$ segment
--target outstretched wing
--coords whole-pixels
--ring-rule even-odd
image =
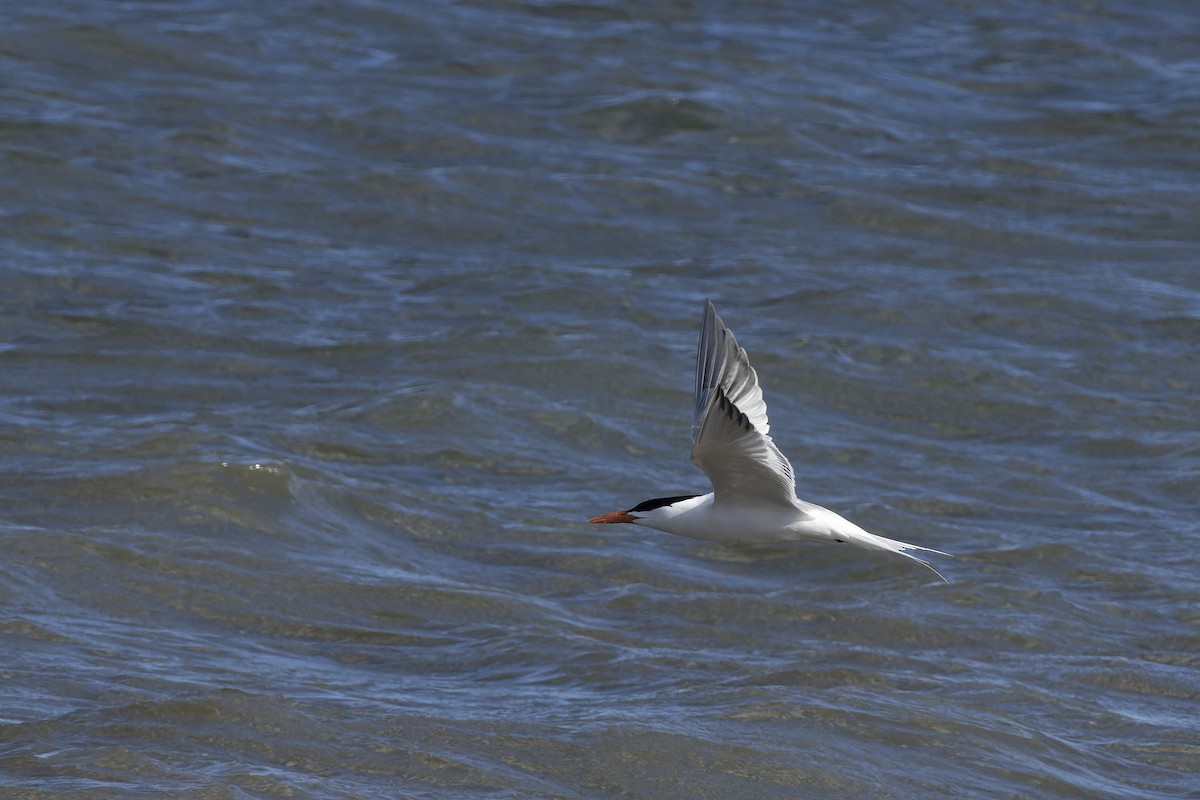
[[[713,486],[717,503],[737,503],[753,498],[754,502],[774,502],[794,508],[795,485],[792,467],[770,438],[766,407],[756,375],[746,353],[716,313],[711,301],[707,301],[698,344],[694,403],[692,460],[707,474]]]

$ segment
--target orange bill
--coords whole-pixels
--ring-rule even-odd
[[[618,511],[597,516],[590,519],[588,523],[631,523],[638,518],[625,511]]]

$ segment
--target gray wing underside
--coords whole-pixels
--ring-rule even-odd
[[[771,439],[766,407],[756,374],[745,351],[717,314],[711,302],[706,301],[697,354],[694,402],[692,459],[711,479],[718,504],[725,497],[774,501],[791,506],[795,497],[793,468]]]

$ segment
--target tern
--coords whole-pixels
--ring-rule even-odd
[[[848,543],[865,549],[898,553],[919,563],[949,583],[928,561],[908,551],[918,551],[949,556],[944,552],[872,534],[831,510],[796,497],[793,467],[771,438],[766,406],[757,377],[746,352],[720,318],[711,301],[706,301],[697,349],[691,459],[709,477],[713,492],[651,499],[625,510],[595,516],[590,523],[630,523],[692,538],[734,544],[762,544],[801,541]]]

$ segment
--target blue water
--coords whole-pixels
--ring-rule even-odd
[[[1198,796],[1198,542],[1200,243],[1200,12],[1188,3],[1008,3],[979,9],[932,3],[771,4],[671,3],[197,3],[59,3],[0,11],[0,278],[0,677],[0,796],[18,798],[206,797],[417,798],[1174,798]],[[955,554],[938,562],[950,585],[903,559],[810,544],[739,549],[584,520],[653,497],[708,490],[688,458],[694,339],[709,296],[759,369],[776,441],[794,464],[799,493],[878,533]]]

